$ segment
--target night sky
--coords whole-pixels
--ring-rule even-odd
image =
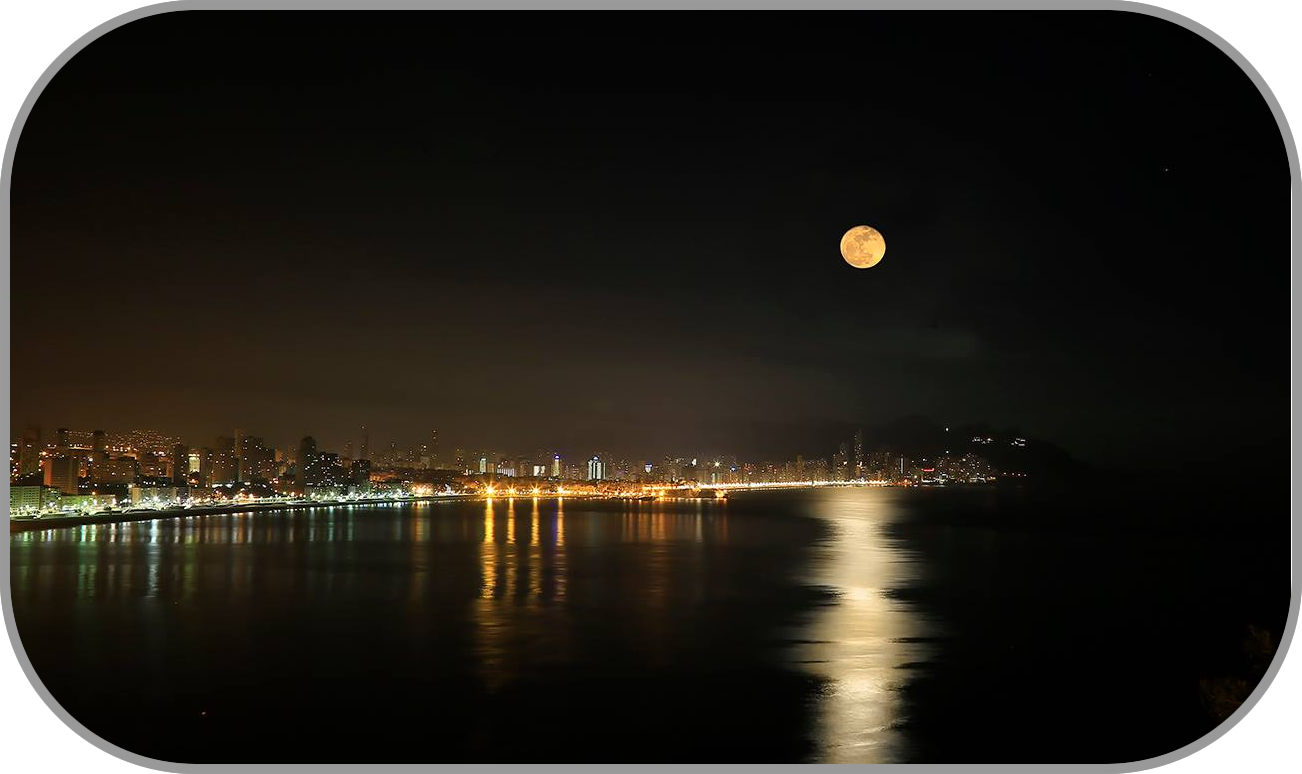
[[[831,455],[813,428],[921,415],[942,423],[982,422],[1052,441],[1095,464],[1164,468],[1249,454],[1287,454],[1289,174],[1283,142],[1267,106],[1245,75],[1209,43],[1168,23],[1128,13],[764,15],[510,15],[176,12],[133,23],[93,43],[61,70],[39,99],[18,141],[13,177],[12,426],[160,430],[201,444],[238,426],[283,446],[308,433],[335,450],[369,424],[373,447],[421,442],[437,427],[444,448],[611,450],[652,455],[709,448],[745,456]],[[882,230],[889,250],[879,267],[855,271],[838,254],[841,233],[860,222]]]

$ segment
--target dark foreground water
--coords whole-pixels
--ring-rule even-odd
[[[130,751],[170,761],[418,762],[455,760],[814,761],[1131,761],[1159,755],[1194,740],[1214,725],[1200,698],[1200,682],[1242,669],[1239,645],[1249,624],[1280,635],[1287,610],[1287,546],[1264,539],[1192,538],[1177,528],[1129,529],[1125,505],[1073,518],[1103,520],[1064,529],[1020,493],[983,490],[840,489],[736,495],[730,502],[634,503],[519,499],[208,516],[17,534],[11,537],[13,610],[26,651],[53,696],[89,729]]]

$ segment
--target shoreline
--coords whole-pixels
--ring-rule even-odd
[[[188,508],[178,507],[152,510],[102,512],[98,514],[10,518],[10,534],[89,525],[127,523],[208,515],[226,515],[235,513],[396,504],[415,503],[450,502],[489,499],[508,499],[512,497],[548,499],[556,498],[585,499],[639,500],[645,498],[607,494],[542,492],[537,494],[489,495],[480,492],[474,493],[377,498],[349,501],[289,502],[263,502],[201,506]],[[748,492],[830,487],[862,487],[865,483],[853,482],[838,482],[834,484],[811,484],[796,483],[773,486],[747,487],[700,487],[698,491],[725,492],[729,495]],[[667,496],[665,500],[717,500],[715,496],[698,496],[687,495]]]
[[[104,512],[90,515],[48,516],[40,518],[10,518],[10,533],[14,534],[80,526],[147,521],[209,515],[226,515],[236,513],[379,505],[467,501],[517,498],[548,499],[562,498],[571,499],[629,499],[616,496],[601,496],[583,493],[553,493],[487,496],[482,493],[433,495],[386,498],[371,498],[353,501],[289,502],[249,503],[149,510]],[[711,498],[669,498],[674,499],[715,499]]]
[[[406,503],[450,501],[473,499],[476,495],[446,495],[391,498],[376,498],[354,501],[245,503],[168,509],[111,512],[86,515],[56,516],[10,519],[10,534],[78,526],[146,521],[206,515],[222,515],[245,512],[380,505]]]

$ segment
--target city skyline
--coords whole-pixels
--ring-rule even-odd
[[[513,453],[563,452],[568,456],[599,450],[624,456],[682,456],[685,450],[692,450],[691,456],[739,455],[756,459],[776,456],[773,448],[752,448],[743,442],[724,442],[714,444],[670,443],[664,446],[644,447],[626,442],[585,441],[565,443],[550,443],[541,438],[518,444],[505,444],[473,437],[450,439],[434,427],[427,431],[385,434],[368,425],[357,425],[352,434],[327,434],[308,432],[288,437],[273,438],[261,432],[252,433],[270,448],[293,449],[303,438],[312,437],[320,448],[332,450],[349,459],[370,459],[382,457],[392,446],[405,451],[428,449],[449,457],[454,449],[502,449]],[[906,447],[939,443],[940,434],[948,434],[952,426],[958,435],[970,431],[1007,437],[1034,437],[1041,443],[1053,445],[1052,439],[1042,438],[1019,427],[997,427],[985,422],[940,423],[923,416],[911,416],[875,426],[847,422],[810,424],[806,433],[817,439],[787,448],[776,448],[776,455],[813,452],[827,444],[827,439],[839,435],[869,432],[877,443],[889,443]],[[95,434],[105,434],[104,444],[121,448],[134,447],[165,448],[176,441],[201,446],[217,446],[255,428],[234,425],[204,437],[150,429],[117,427],[111,429],[44,425],[30,422],[14,424],[13,442],[35,429],[45,446],[53,446],[63,433],[71,440],[67,445],[90,448],[96,443]],[[915,440],[920,435],[929,435],[932,440]]]
[[[426,443],[405,448],[392,441],[386,449],[373,450],[368,426],[360,427],[359,457],[353,458],[351,440],[342,455],[324,448],[310,435],[300,439],[296,448],[275,446],[241,428],[206,445],[192,445],[154,431],[134,430],[127,433],[57,428],[52,438],[43,443],[40,428],[29,425],[11,447],[10,518],[28,520],[18,528],[102,519],[139,511],[187,516],[223,512],[224,507],[273,507],[317,503],[384,503],[494,496],[573,497],[659,499],[681,491],[694,498],[703,490],[721,498],[730,490],[751,491],[780,487],[867,486],[922,486],[1023,484],[1036,465],[1026,437],[966,436],[972,430],[944,431],[943,443],[919,454],[919,446],[900,448],[866,440],[862,427],[837,444],[830,457],[798,455],[785,461],[755,461],[729,454],[629,458],[604,452],[574,457],[553,450],[514,454],[480,447],[440,449],[438,431],[431,430]]]
[[[598,479],[633,474],[643,466],[671,464],[718,468],[722,463],[736,472],[742,466],[786,464],[803,459],[836,470],[853,462],[853,475],[835,474],[831,477],[859,478],[869,458],[889,451],[895,455],[946,456],[955,450],[987,449],[992,443],[1025,449],[1029,440],[1018,435],[981,429],[981,435],[969,438],[972,427],[943,428],[943,435],[926,442],[865,437],[864,428],[857,428],[848,439],[828,445],[824,455],[799,453],[775,458],[754,457],[734,451],[700,450],[647,453],[612,452],[593,446],[584,451],[541,445],[530,451],[463,443],[443,448],[434,429],[424,443],[404,446],[392,440],[381,448],[371,448],[369,428],[361,426],[357,455],[352,441],[345,442],[341,451],[308,435],[291,444],[267,443],[265,439],[240,428],[207,442],[195,442],[149,430],[114,431],[56,428],[52,434],[44,434],[39,426],[27,425],[11,444],[11,480],[34,473],[50,458],[71,453],[89,463],[123,457],[138,461],[137,475],[146,478],[174,478],[178,453],[184,466],[192,465],[195,454],[229,453],[229,472],[219,483],[267,480],[275,475],[251,466],[248,460],[274,462],[282,471],[306,459],[327,454],[344,462],[361,461],[396,469],[550,478],[593,479],[591,461],[600,462]],[[172,466],[167,473],[153,467],[153,460]]]

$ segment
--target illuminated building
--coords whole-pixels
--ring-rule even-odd
[[[265,482],[277,477],[279,471],[276,463],[274,450],[266,444],[263,438],[255,436],[243,436],[240,449],[241,453],[241,460],[239,464],[239,474],[242,482]]]
[[[370,456],[369,433],[366,426],[362,424],[361,432],[360,459],[370,461]]]
[[[348,482],[348,477],[339,461],[337,453],[319,452],[310,457],[310,461],[305,467],[305,482],[306,486],[325,487],[345,487]]]
[[[139,476],[153,478],[165,478],[170,479],[172,475],[172,465],[170,460],[155,452],[149,452],[140,456],[137,460],[137,469]]]
[[[42,508],[42,493],[47,487],[41,485],[21,486],[15,485],[10,487],[10,514],[38,511]]]
[[[94,484],[129,484],[135,481],[138,473],[136,460],[131,457],[122,456],[114,458],[105,459],[98,461],[92,461],[89,472],[90,481]]]
[[[234,432],[233,442],[234,458],[235,462],[234,479],[236,483],[243,481],[247,478],[245,440],[244,431],[237,427]]]
[[[966,453],[960,457],[942,456],[935,465],[936,470],[947,479],[967,483],[990,483],[997,479],[998,473],[986,459],[973,453]]]
[[[176,438],[172,438],[157,432],[148,430],[134,430],[129,433],[125,443],[120,444],[140,452],[154,451],[164,453],[170,449],[171,445],[180,440]]]
[[[858,428],[855,432],[853,439],[853,477],[857,479],[864,477],[866,465],[866,460],[864,454],[864,434],[862,428]]]
[[[174,486],[131,486],[129,490],[129,497],[132,505],[148,504],[153,505],[169,505],[177,501],[181,490]]]
[[[850,479],[850,473],[849,444],[843,442],[839,445],[837,453],[833,456],[833,468],[831,480],[842,481],[846,481]]]
[[[866,463],[865,478],[872,480],[888,480],[892,475],[894,456],[888,451],[874,451],[868,455]]]
[[[554,478],[561,478],[563,467],[561,457],[558,453],[553,455],[551,470],[551,476]]]
[[[10,513],[32,513],[57,507],[62,493],[57,489],[36,483],[35,485],[15,485],[10,488]]]
[[[58,454],[44,459],[44,482],[46,486],[51,487],[65,493],[75,494],[78,490],[79,459],[75,456],[66,454]]]
[[[607,476],[607,472],[605,463],[601,461],[600,456],[594,456],[587,461],[587,480],[596,481],[604,480]]]
[[[198,482],[201,487],[207,487],[211,485],[212,481],[212,475],[213,451],[209,448],[205,447],[199,451],[197,463]],[[192,469],[193,471],[195,462],[192,458]]]
[[[220,446],[210,455],[210,469],[209,484],[226,484],[235,482],[236,465],[233,451]]]
[[[350,470],[350,479],[352,484],[365,488],[369,485],[371,469],[371,464],[369,460],[363,459],[353,461]]]

